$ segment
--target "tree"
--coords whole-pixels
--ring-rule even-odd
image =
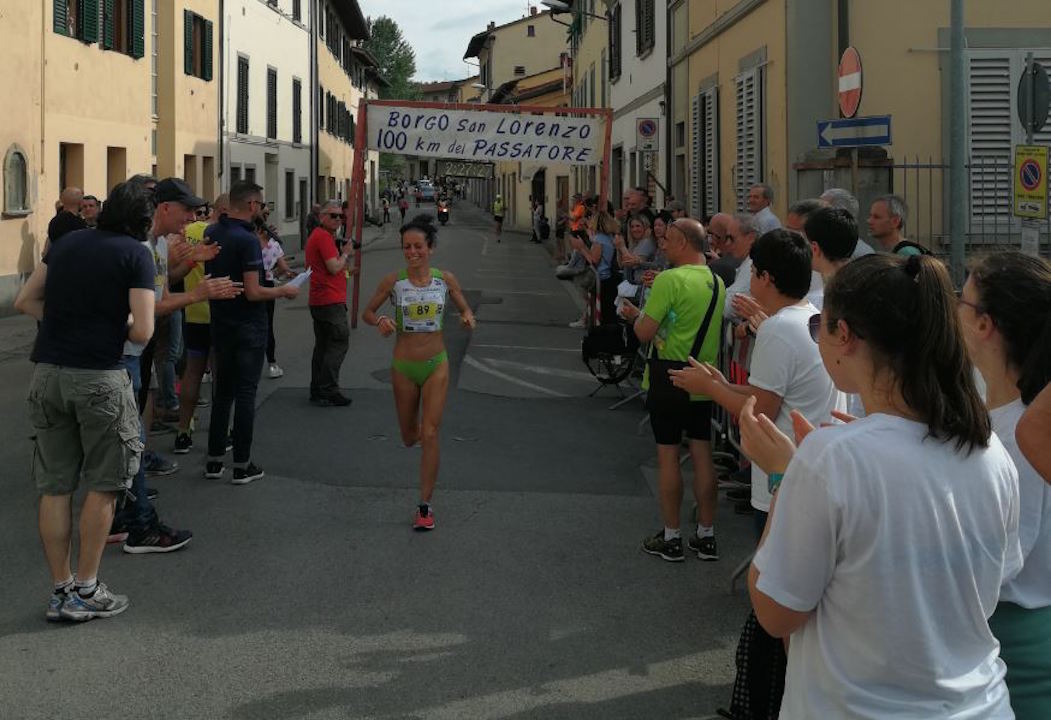
[[[397,23],[387,16],[380,16],[374,20],[370,17],[367,21],[369,28],[369,38],[364,44],[365,49],[369,51],[376,60],[381,74],[391,87],[381,89],[380,96],[387,99],[415,99],[419,97],[419,91],[411,79],[416,72],[415,55],[414,50],[404,37]]]

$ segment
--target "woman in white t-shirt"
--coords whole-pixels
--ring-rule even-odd
[[[1016,425],[1030,403],[1051,379],[1051,264],[1014,250],[987,256],[974,266],[959,298],[958,313],[969,355],[985,380],[988,406],[994,428],[1018,469],[1021,504],[1019,531],[1024,562],[1022,571],[1002,586],[999,604],[989,623],[1001,646],[1001,655],[1007,666],[1007,681],[1013,709],[1020,720],[1046,720],[1051,717],[1051,489],[1019,450],[1015,435]]]
[[[765,417],[754,417],[752,400],[741,414],[745,452],[781,485],[749,576],[750,595],[760,623],[772,635],[791,638],[781,719],[814,718],[1013,718],[998,645],[988,625],[1003,582],[1018,573],[1022,563],[1018,532],[1019,502],[1017,474],[1007,452],[991,430],[990,419],[976,391],[956,315],[956,298],[945,266],[929,256],[872,255],[855,260],[839,271],[826,290],[824,309],[815,327],[823,363],[839,389],[860,394],[869,416],[846,425],[823,428],[809,434],[798,448]],[[810,426],[796,414],[797,429]]]

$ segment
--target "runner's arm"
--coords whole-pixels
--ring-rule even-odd
[[[460,285],[457,278],[451,273],[444,271],[443,275],[451,296],[460,311],[463,324],[469,327],[473,328],[476,324],[474,315],[464,296]]]
[[[381,281],[375,293],[367,305],[362,315],[362,319],[366,324],[374,326],[378,325],[380,319],[388,316],[377,316],[377,312],[382,305],[388,300],[396,282],[396,275],[392,273],[384,277]]]

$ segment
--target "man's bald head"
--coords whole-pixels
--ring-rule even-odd
[[[696,252],[703,253],[707,248],[707,234],[704,227],[699,221],[689,218],[676,219],[669,227],[674,228],[682,233],[691,248]]]
[[[708,225],[708,234],[712,248],[720,253],[724,251],[728,236],[732,234],[733,224],[733,219],[731,215],[722,212],[714,214],[711,219]]]
[[[59,201],[64,210],[77,214],[80,212],[80,205],[83,198],[83,192],[80,188],[72,187],[67,187],[61,191]]]

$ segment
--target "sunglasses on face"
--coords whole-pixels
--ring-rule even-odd
[[[342,220],[344,216],[340,213],[326,213],[327,217],[331,218],[332,219],[338,219]]]
[[[821,325],[821,321],[822,315],[819,313],[811,316],[808,321],[809,334],[816,344],[819,340],[820,331]]]
[[[209,212],[207,209],[201,209],[195,210],[195,215],[199,218],[208,216]]]

